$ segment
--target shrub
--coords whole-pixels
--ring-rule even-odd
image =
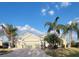
[[[3,48],[3,46],[0,46],[0,48]]]
[[[76,44],[75,41],[71,41],[71,47],[75,47]]]
[[[76,44],[75,42],[75,47],[79,47],[79,42],[77,42]]]
[[[44,41],[47,41],[49,44],[49,46],[55,47],[59,47],[57,46],[62,44],[62,40],[55,34],[47,34],[49,35],[45,36]]]
[[[3,48],[8,48],[9,45],[8,42],[4,42],[3,44]]]

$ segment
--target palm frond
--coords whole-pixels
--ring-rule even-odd
[[[46,22],[44,26],[44,27],[52,25],[51,24],[51,22]]]
[[[60,24],[55,27],[58,29],[63,29],[67,26]]]
[[[47,32],[50,32],[52,29],[50,26]]]
[[[60,34],[60,30],[58,29],[55,31],[59,34]]]
[[[56,24],[59,18],[58,15],[53,23]]]

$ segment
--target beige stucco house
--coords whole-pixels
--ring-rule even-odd
[[[0,46],[2,46],[2,38],[0,38]]]
[[[16,47],[19,48],[29,48],[27,47],[32,48],[41,47],[42,41],[43,41],[43,37],[41,37],[37,35],[30,33],[27,34],[19,36],[17,42]]]

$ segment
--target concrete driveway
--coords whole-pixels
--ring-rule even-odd
[[[12,52],[4,55],[0,55],[0,57],[51,57],[47,55],[46,55],[44,51],[39,48],[34,49],[24,48],[22,49],[16,49]]]

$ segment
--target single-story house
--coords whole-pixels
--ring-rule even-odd
[[[2,46],[2,38],[0,38],[0,46]]]
[[[42,40],[43,42],[43,37],[41,37],[32,33],[27,34],[23,35],[22,35],[18,37],[16,45],[17,48],[28,48],[26,47],[32,48],[41,47],[42,42],[43,44]]]

